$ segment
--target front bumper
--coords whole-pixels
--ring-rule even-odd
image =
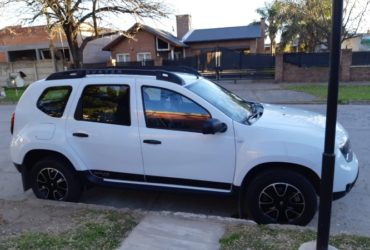
[[[339,199],[343,197],[351,191],[355,184],[358,178],[359,174],[359,169],[358,167],[357,175],[355,179],[352,183],[347,184],[346,187],[345,191],[337,192],[333,192],[333,200],[335,200]]]

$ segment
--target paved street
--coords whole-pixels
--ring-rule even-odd
[[[332,232],[340,232],[342,231],[366,235],[370,236],[370,194],[369,190],[370,168],[370,156],[369,152],[370,144],[370,105],[341,105],[339,109],[338,119],[349,132],[354,150],[359,158],[360,164],[360,175],[357,184],[349,195],[333,203],[332,222]],[[236,203],[232,198],[216,197],[201,195],[157,192],[126,190],[119,190],[96,187],[85,192],[80,202],[95,204],[109,205],[110,206],[159,211],[163,210],[225,216],[234,216],[237,210]],[[9,131],[9,121],[10,113],[14,110],[14,106],[9,105],[0,105],[0,199],[35,199],[31,191],[24,193],[22,190],[20,174],[14,168],[10,160],[9,151],[10,136]],[[294,106],[322,113],[325,113],[325,105],[294,105]],[[316,227],[317,221],[317,215],[310,225]]]

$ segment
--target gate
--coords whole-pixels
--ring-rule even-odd
[[[225,48],[216,48],[218,49],[203,50],[201,54],[197,56],[190,57],[173,60],[164,60],[162,65],[169,66],[184,66],[191,67],[198,70],[200,72],[206,77],[220,79],[251,79],[255,80],[262,79],[274,79],[275,57],[268,54],[246,54],[242,51],[238,51]]]

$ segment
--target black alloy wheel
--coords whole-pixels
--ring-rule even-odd
[[[301,174],[293,171],[280,169],[270,170],[262,172],[258,175],[248,184],[244,187],[240,202],[241,206],[242,217],[248,217],[261,224],[284,224],[305,225],[309,223],[313,217],[317,209],[317,198],[315,190],[312,184]]]
[[[37,162],[34,166],[31,171],[31,178],[32,188],[37,198],[61,201],[78,201],[82,191],[81,184],[76,172],[73,168],[70,163],[63,159],[58,157],[48,157]]]

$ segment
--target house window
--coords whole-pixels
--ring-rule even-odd
[[[151,55],[151,53],[149,52],[145,52],[141,53],[137,53],[137,61],[142,63],[142,66],[145,66],[147,61],[151,61],[152,60]]]
[[[117,62],[129,62],[130,60],[130,55],[127,53],[120,53],[116,55]]]
[[[157,51],[169,51],[170,49],[170,44],[160,39],[156,38]]]
[[[28,50],[10,51],[8,53],[9,61],[12,62],[26,60],[36,60],[37,56],[36,55],[36,50],[34,49],[32,50]]]
[[[66,61],[71,61],[71,58],[70,53],[68,48],[60,48],[58,49],[57,49],[55,54],[55,58],[59,60],[62,59]]]
[[[141,62],[143,61],[147,61],[151,60],[151,53],[149,52],[144,52],[142,53],[137,53],[137,61]]]
[[[42,60],[47,59],[51,59],[51,53],[49,49],[41,49],[40,51],[39,49],[40,59]]]

